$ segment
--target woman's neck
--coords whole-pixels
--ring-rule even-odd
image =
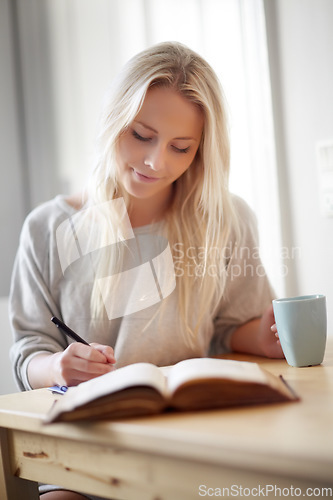
[[[168,197],[163,200],[157,198],[146,200],[148,199],[141,199],[135,198],[130,200],[128,211],[131,224],[133,228],[148,225],[161,220],[164,218],[166,213],[170,206],[172,197],[172,192]]]

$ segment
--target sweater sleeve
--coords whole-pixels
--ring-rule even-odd
[[[14,339],[10,352],[10,356],[17,385],[22,391],[31,389],[27,375],[27,368],[30,361],[33,357],[41,353],[53,353],[63,350],[67,345],[67,341],[49,319],[54,315],[60,316],[58,301],[55,296],[56,284],[52,281],[50,259],[54,258],[52,254],[53,237],[49,214],[51,208],[46,205],[33,211],[27,218],[22,229],[19,246],[14,265],[9,301],[10,320]]]
[[[216,315],[214,319],[214,331],[210,346],[210,354],[214,355],[231,351],[230,342],[232,334],[237,327],[253,319],[260,317],[274,298],[274,294],[262,263],[259,253],[259,247],[256,217],[253,212],[243,200],[236,198],[236,205],[241,227],[241,244],[235,245],[228,266],[226,287]]]

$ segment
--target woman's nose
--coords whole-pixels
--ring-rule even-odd
[[[152,170],[157,171],[162,169],[164,165],[165,161],[165,152],[163,148],[161,147],[157,147],[149,151],[149,153],[145,156],[144,163],[145,165],[149,166]]]

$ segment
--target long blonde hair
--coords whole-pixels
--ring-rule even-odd
[[[224,292],[226,280],[227,256],[221,257],[223,251],[238,234],[238,224],[228,186],[230,157],[229,135],[225,99],[218,79],[212,68],[201,56],[178,42],[164,42],[144,50],[127,63],[111,87],[102,116],[101,132],[99,137],[97,163],[89,187],[89,198],[96,205],[121,196],[126,200],[126,195],[117,181],[117,142],[120,136],[134,119],[143,104],[147,91],[153,85],[161,85],[170,87],[201,108],[204,118],[204,125],[202,139],[193,163],[175,183],[173,201],[165,216],[166,233],[171,249],[182,248],[182,261],[177,263],[178,270],[177,283],[180,325],[180,330],[189,342],[197,338],[199,327],[212,315]],[[98,287],[94,286],[90,305],[94,314],[102,314],[103,306]],[[186,271],[195,263],[200,272],[193,274]],[[193,310],[193,293],[199,294],[200,299]],[[216,273],[207,272],[213,265]],[[222,252],[217,256],[216,249]]]

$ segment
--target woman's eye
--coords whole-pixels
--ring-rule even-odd
[[[134,130],[132,130],[132,135],[137,139],[144,142],[150,141],[150,138],[148,137],[144,137],[139,134]]]
[[[175,146],[173,146],[173,149],[178,153],[187,153],[189,151],[190,147],[189,145],[188,147],[181,149],[183,148],[178,148]]]
[[[143,142],[148,142],[152,140],[152,138],[150,137],[144,137],[137,132],[133,129],[132,130],[132,134],[134,138]],[[190,147],[191,146],[189,146],[185,148],[179,148],[175,146],[172,146],[173,150],[177,153],[186,153],[189,151]]]

